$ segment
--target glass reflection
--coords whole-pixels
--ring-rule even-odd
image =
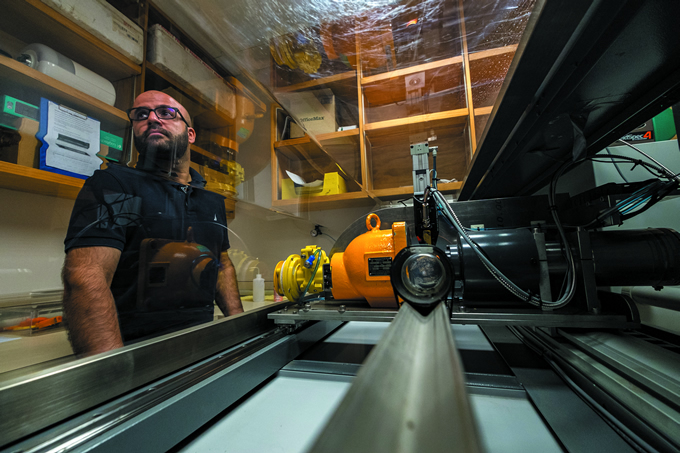
[[[55,22],[48,45],[113,83],[117,96],[112,111],[50,87],[33,85],[3,60],[2,93],[40,108],[41,97],[50,98],[100,121],[102,130],[121,139],[121,144],[99,149],[103,166],[118,163],[145,170],[145,178],[174,178],[168,163],[181,158],[206,182],[205,190],[227,196],[225,208],[208,219],[184,221],[164,206],[173,204],[163,194],[161,207],[151,216],[128,184],[113,180],[107,191],[84,193],[76,204],[74,221],[80,229],[69,234],[67,247],[77,249],[93,245],[93,232],[135,229],[144,260],[122,247],[120,259],[131,285],[112,277],[115,294],[129,293],[130,305],[164,291],[174,296],[193,287],[211,286],[225,243],[210,237],[228,237],[230,258],[244,309],[259,306],[249,300],[254,277],[260,272],[266,279],[268,301],[273,301],[272,282],[275,263],[312,243],[329,250],[344,228],[378,204],[406,199],[412,190],[410,144],[426,141],[438,148],[437,169],[443,191],[453,193],[459,189],[509,68],[534,2],[529,0],[484,1],[448,0],[363,2],[289,1],[259,3],[225,0],[167,1],[150,8],[148,28],[138,30],[177,44],[164,54],[142,48],[136,71],[130,66],[60,42],[63,31]],[[61,178],[54,189],[41,189],[50,176],[31,174],[24,184],[6,182],[0,200],[2,234],[0,272],[3,312],[0,327],[30,327],[1,332],[0,338],[20,338],[0,343],[0,363],[5,345],[24,357],[13,368],[72,356],[64,324],[37,328],[32,320],[65,315],[59,311],[63,241],[81,182]],[[143,82],[146,90],[160,90],[186,108],[196,137],[185,156],[168,157],[150,168],[144,157],[136,162],[142,143],[133,146],[125,110],[133,106],[133,94]],[[36,136],[39,119],[2,117],[0,164],[10,164],[12,181],[26,169],[39,171],[41,141]],[[11,24],[31,15],[15,4],[1,21],[0,48],[15,60],[27,46],[38,40],[29,28]],[[198,273],[182,280],[160,259],[168,247]],[[193,302],[203,304],[205,321],[223,315],[207,294]],[[200,69],[170,66],[170,60],[182,53],[183,62],[198,58]],[[143,23],[128,6],[129,22]],[[320,225],[321,236],[309,238],[315,225]],[[91,211],[83,200],[100,201]],[[26,344],[30,342],[39,344],[27,354]],[[153,321],[170,328],[162,318]],[[49,346],[48,338],[59,338]]]

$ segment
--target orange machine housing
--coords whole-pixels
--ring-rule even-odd
[[[398,306],[390,281],[389,266],[397,253],[403,248],[407,246],[406,222],[394,222],[390,230],[380,230],[380,218],[373,213],[367,216],[366,220],[367,232],[354,239],[347,247],[344,252],[334,254],[331,259],[332,285],[332,294],[335,299],[365,299],[373,307],[394,307]],[[371,224],[375,219],[375,227]]]

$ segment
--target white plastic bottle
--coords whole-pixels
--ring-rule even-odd
[[[259,272],[253,280],[253,302],[264,302],[265,286],[265,281]]]

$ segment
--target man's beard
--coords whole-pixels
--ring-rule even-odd
[[[139,165],[146,167],[155,164],[162,167],[168,171],[186,154],[189,145],[188,136],[188,129],[182,133],[174,135],[162,129],[155,129],[148,129],[140,136],[134,136],[134,143],[136,148],[139,153]],[[165,135],[168,139],[153,143],[149,140],[148,135],[153,132],[159,132]]]

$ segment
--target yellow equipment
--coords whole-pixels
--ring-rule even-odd
[[[330,262],[331,266],[332,296],[338,300],[349,300],[364,299],[373,307],[394,307],[398,305],[390,280],[390,268],[393,260],[399,251],[408,245],[405,222],[394,222],[390,229],[380,230],[380,218],[372,212],[366,219],[366,226],[368,231],[354,239],[344,251],[334,254]],[[277,264],[274,276],[274,287],[278,294],[284,295],[290,300],[299,302],[306,293],[317,293],[324,290],[323,265],[329,262],[324,252],[317,246],[308,246],[301,250],[301,255],[290,255],[285,261],[281,261]]]
[[[320,247],[313,245],[309,245],[301,250],[301,255],[290,255],[285,261],[281,261],[277,264],[274,275],[274,288],[277,293],[286,297],[291,301],[299,302],[305,294],[312,294],[321,292],[323,289],[323,264],[329,264],[329,259],[326,254]]]

